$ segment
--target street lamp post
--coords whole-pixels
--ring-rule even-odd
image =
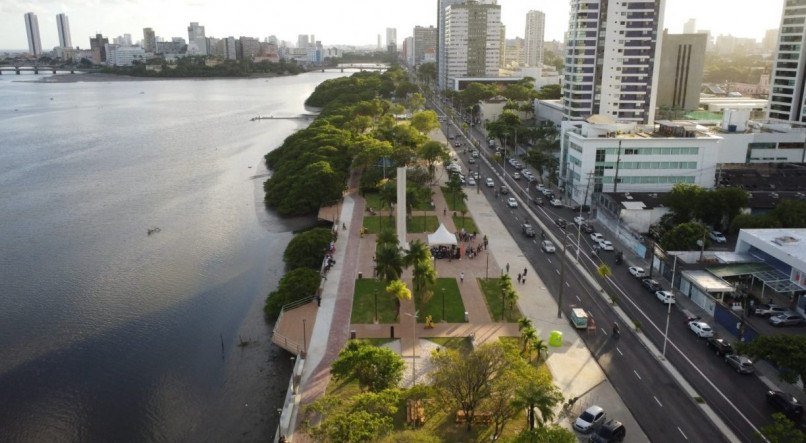
[[[665,357],[666,350],[668,339],[668,330],[670,321],[671,311],[671,307],[672,303],[667,303],[667,316],[664,335],[664,343],[663,345],[662,356]],[[672,276],[671,281],[671,286],[670,290],[673,296],[675,295],[674,287],[674,283],[676,270],[677,256],[675,255],[673,266]]]
[[[558,304],[557,319],[561,318],[564,287],[564,279],[566,255],[566,246],[565,239],[563,236],[562,241],[562,249],[561,266],[559,282],[560,287],[559,289]]]

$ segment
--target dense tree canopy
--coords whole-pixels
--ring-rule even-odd
[[[400,390],[390,389],[378,393],[370,392],[365,392],[347,399],[331,395],[327,395],[317,400],[306,408],[304,419],[307,431],[314,441],[340,443],[360,443],[377,440],[393,432],[393,419],[398,410],[398,404],[400,400]],[[310,424],[315,417],[321,418],[315,427]]]
[[[331,230],[326,228],[318,228],[300,233],[294,236],[287,246],[283,256],[287,269],[291,270],[302,267],[318,270],[322,264],[328,245],[333,239],[333,234]]]
[[[159,71],[147,70],[145,64],[138,64],[131,66],[102,67],[102,72],[141,77],[185,78],[190,77],[246,77],[263,74],[288,75],[293,75],[306,71],[294,61],[288,62],[282,59],[276,63],[265,61],[256,63],[246,60],[226,60],[214,66],[207,66],[204,57],[185,57],[177,59],[175,66],[164,63]]]
[[[708,230],[702,223],[693,222],[679,224],[664,234],[660,242],[663,248],[668,251],[680,251],[697,250],[701,248],[696,242],[704,240],[706,249],[709,245]]]
[[[798,335],[772,334],[774,335],[763,335],[748,343],[744,343],[739,346],[740,350],[755,358],[762,358],[768,360],[778,367],[785,368],[780,373],[781,379],[794,384],[798,379],[806,381],[806,336]]]
[[[311,296],[315,294],[319,286],[321,278],[320,271],[304,267],[292,270],[286,273],[279,282],[278,289],[270,293],[267,298],[264,308],[264,312],[270,317],[276,317],[280,312],[283,305]]]
[[[362,390],[378,392],[394,387],[401,381],[404,364],[402,358],[396,353],[390,349],[376,346],[360,341],[351,340],[331,365],[331,374],[338,379],[356,379]]]

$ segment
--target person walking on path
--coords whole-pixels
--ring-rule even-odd
[[[517,280],[520,285],[521,282],[521,276],[520,272],[517,276]]]
[[[510,267],[509,263],[506,263],[506,272],[508,275]]]
[[[524,284],[525,284],[525,276],[523,276],[521,280],[521,283]]]
[[[523,273],[523,274],[524,279],[527,274],[527,268],[524,268]]]
[[[461,272],[460,275],[460,283],[463,283],[464,279],[464,272]]]

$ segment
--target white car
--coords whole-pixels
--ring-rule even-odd
[[[480,176],[478,172],[476,171],[472,171],[474,172],[471,172],[470,176],[476,180],[479,180],[480,178]]]
[[[545,187],[543,184],[537,184],[536,187],[537,190],[543,192],[541,191],[546,188]]]
[[[521,174],[518,172],[516,172],[512,174],[513,179],[517,180],[521,179]]]
[[[714,333],[712,328],[707,323],[700,321],[694,321],[689,322],[689,327],[691,331],[695,333],[698,337],[702,338],[706,338],[713,337]]]
[[[614,248],[611,242],[603,239],[598,242],[599,247],[603,250],[606,251],[612,251],[615,249]]]
[[[604,240],[604,238],[602,234],[597,232],[595,232],[591,234],[590,237],[592,241],[597,243],[601,240]]]
[[[479,152],[476,150],[474,150],[471,155],[472,155],[472,158],[479,158]]]
[[[674,304],[675,302],[675,298],[672,292],[668,291],[656,291],[655,294],[658,299],[659,300],[665,304]]]
[[[517,208],[518,206],[518,204],[515,198],[514,197],[510,197],[507,201],[507,205],[511,208]]]
[[[492,188],[496,187],[495,186],[494,180],[492,178],[488,177],[485,181],[486,186]]]
[[[579,216],[575,217],[574,217],[573,221],[575,225],[581,226],[585,221],[585,219],[583,217]]]
[[[541,243],[541,248],[544,252],[549,253],[554,253],[556,249],[553,243],[549,240],[546,240]]]
[[[579,432],[586,433],[590,432],[603,423],[605,419],[605,413],[602,407],[594,405],[586,409],[576,420],[572,426]]]
[[[474,164],[476,163],[476,159],[474,157],[470,157],[468,160],[469,165],[470,164]]]
[[[550,201],[550,205],[554,207],[562,207],[562,201],[558,199],[553,199]]]
[[[646,276],[646,273],[644,269],[640,267],[633,266],[628,268],[629,272],[633,277],[638,278],[642,278]]]
[[[476,181],[472,176],[468,178],[467,181],[468,186],[476,186]]]
[[[726,243],[727,241],[726,237],[721,232],[717,231],[711,231],[709,234],[710,239],[717,243]]]

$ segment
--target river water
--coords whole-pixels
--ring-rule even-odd
[[[262,184],[268,174],[261,157],[306,122],[298,120],[249,120],[256,115],[294,116],[304,112],[303,102],[319,82],[345,74],[308,73],[293,78],[33,83],[34,75],[0,75],[0,397],[0,441],[264,441],[273,437],[292,362],[290,355],[269,344],[270,325],[266,325],[261,310],[266,293],[274,288],[283,270],[282,253],[294,230],[311,219],[281,219],[263,206]],[[148,236],[149,227],[160,230]]]

